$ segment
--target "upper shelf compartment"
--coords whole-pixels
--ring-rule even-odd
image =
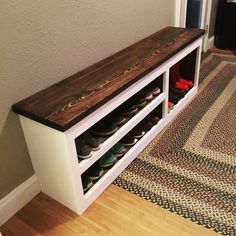
[[[13,110],[17,113],[37,121],[60,131],[65,131],[90,114],[126,88],[151,71],[163,63],[204,34],[204,30],[169,27],[167,27],[162,30],[111,56],[66,79],[39,92],[13,105]]]

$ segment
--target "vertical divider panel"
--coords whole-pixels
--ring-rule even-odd
[[[168,105],[169,89],[169,69],[164,73],[163,78],[163,90],[166,96],[165,95],[165,99],[163,103],[162,110],[162,118],[165,118],[167,116],[168,112]]]
[[[201,60],[202,44],[202,42],[197,49],[196,58],[195,70],[194,81],[194,87],[198,87],[199,81],[199,80],[200,64]]]

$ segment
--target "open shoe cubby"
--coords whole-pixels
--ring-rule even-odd
[[[88,207],[132,161],[190,100],[197,92],[200,59],[203,30],[167,27],[148,37],[80,72],[13,105],[13,111],[18,112],[34,169],[42,191],[63,204],[77,213],[82,214]],[[137,101],[137,96],[146,91],[153,83],[160,88],[160,94],[156,96],[134,114],[111,135],[104,140],[99,150],[92,152],[92,156],[81,161],[78,157],[75,142],[83,133],[90,130],[100,122],[129,104]],[[161,119],[152,128],[132,146],[122,158],[99,179],[89,191],[84,194],[81,177],[85,172],[128,133],[155,111]],[[169,113],[168,104],[170,88],[170,72],[172,67],[179,62],[181,75],[193,82],[193,86],[178,102]]]

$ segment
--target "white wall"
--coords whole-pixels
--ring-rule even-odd
[[[33,174],[32,167],[18,118],[10,109],[12,104],[54,83],[63,79],[100,60],[155,32],[168,25],[174,25],[175,15],[175,5],[173,0],[148,0],[144,1],[130,0],[52,0],[48,1],[36,0],[2,0],[0,14],[0,113],[0,199]]]

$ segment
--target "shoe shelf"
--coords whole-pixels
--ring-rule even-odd
[[[82,214],[89,206],[114,180],[182,109],[197,93],[203,30],[171,27],[166,27],[160,31],[68,78],[25,99],[13,105],[13,110],[18,114],[35,173],[42,191],[78,214]],[[93,151],[90,157],[81,161],[78,157],[78,149],[76,141],[105,118],[130,101],[130,99],[149,87],[155,82],[162,92],[129,119],[102,143],[100,149]],[[153,123],[153,127],[149,130],[109,169],[98,179],[88,191],[84,193],[84,177],[93,165],[101,163],[101,159],[110,151],[112,147],[126,138],[132,130],[142,126],[143,122],[155,113],[160,119],[157,124]],[[187,91],[178,98],[175,93],[182,92],[175,89],[179,86]],[[186,81],[180,83],[180,76],[187,80],[191,84],[187,87],[183,85]],[[172,99],[175,103],[173,109],[169,111],[169,106]]]
[[[132,147],[131,147],[125,155],[110,169],[99,179],[97,183],[95,183],[92,187],[84,196],[84,205],[85,209],[105,190],[122,171],[125,167],[129,165],[142,150],[150,143],[153,139],[165,126],[165,121],[166,120],[162,119],[157,123],[159,124],[155,125]]]
[[[100,149],[96,151],[93,152],[92,157],[89,158],[85,160],[83,160],[79,163],[78,167],[81,174],[85,171],[95,162],[113,146],[124,136],[134,127],[145,117],[162,102],[163,102],[166,96],[166,94],[165,93],[161,93],[146,106],[141,110],[133,117],[126,123],[121,127],[111,136],[104,142],[102,144]]]

